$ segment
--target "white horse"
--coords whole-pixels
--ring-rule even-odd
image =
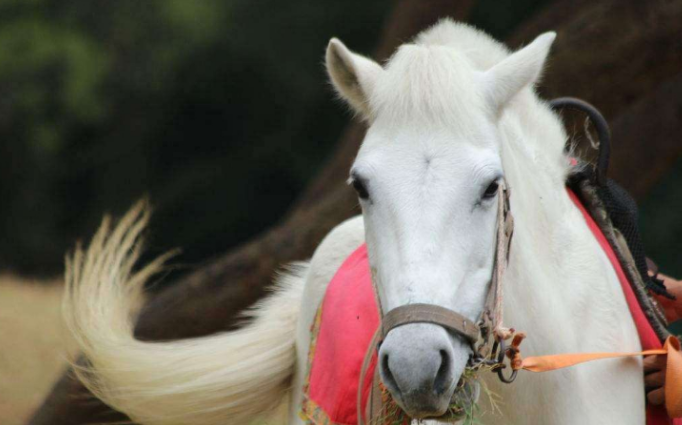
[[[400,48],[385,66],[351,52],[339,40],[331,39],[326,56],[328,72],[339,95],[368,123],[369,130],[351,171],[351,183],[358,192],[363,213],[332,230],[309,261],[279,278],[274,292],[251,311],[252,323],[237,331],[184,341],[144,342],[133,339],[134,307],[139,301],[144,281],[162,266],[163,259],[134,274],[131,269],[138,256],[138,237],[148,218],[143,206],[131,211],[112,232],[105,222],[85,253],[78,249],[68,265],[65,314],[90,365],[78,372],[82,380],[103,401],[144,425],[189,424],[207,425],[248,424],[281,403],[289,395],[289,424],[298,424],[310,337],[309,330],[328,283],[344,259],[363,242],[367,243],[370,262],[384,311],[409,303],[433,303],[458,312],[475,321],[480,314],[493,265],[498,182],[505,178],[512,190],[511,207],[516,222],[511,259],[505,277],[505,322],[529,335],[522,349],[528,355],[574,352],[640,351],[639,339],[614,270],[564,189],[570,166],[564,148],[567,136],[559,119],[533,92],[555,35],[548,32],[514,54],[485,34],[465,25],[443,21]],[[511,424],[644,424],[645,401],[641,359],[600,361],[542,375],[523,371],[513,385],[500,384],[492,373],[485,380],[502,399],[499,414],[490,413],[483,400],[483,422]],[[422,417],[446,404],[467,362],[471,349],[440,326],[420,323],[392,329],[381,347],[381,376],[395,398],[413,417]]]

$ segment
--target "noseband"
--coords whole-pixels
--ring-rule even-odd
[[[382,319],[380,332],[383,340],[390,330],[403,325],[413,323],[430,323],[442,326],[456,333],[465,339],[472,346],[477,342],[480,332],[480,327],[456,312],[440,306],[429,304],[410,304],[395,308],[386,314]]]
[[[414,304],[404,305],[391,310],[383,315],[381,323],[374,336],[366,353],[361,370],[357,397],[358,425],[363,425],[362,394],[367,371],[373,357],[381,343],[391,330],[404,325],[415,323],[429,323],[441,326],[453,332],[471,345],[473,352],[470,362],[470,367],[483,363],[493,367],[503,382],[512,383],[516,375],[516,370],[508,377],[504,376],[502,371],[505,367],[504,360],[506,352],[505,341],[513,334],[513,330],[504,327],[502,323],[502,278],[508,262],[514,225],[509,202],[510,193],[504,180],[498,190],[500,197],[498,201],[496,243],[492,276],[481,317],[477,324],[453,310],[431,304]],[[381,402],[369,400],[368,405],[368,417],[376,417]],[[379,380],[377,367],[370,397],[374,399]]]

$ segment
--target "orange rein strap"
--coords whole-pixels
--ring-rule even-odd
[[[682,417],[682,353],[679,340],[673,336],[669,336],[662,348],[633,353],[580,353],[537,356],[522,358],[519,351],[519,346],[525,335],[517,333],[506,355],[511,359],[511,366],[513,370],[525,370],[533,372],[545,372],[573,366],[590,361],[604,359],[656,355],[667,355],[665,387],[665,402],[668,415],[672,418]]]

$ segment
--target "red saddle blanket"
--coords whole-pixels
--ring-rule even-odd
[[[357,425],[357,394],[360,372],[365,353],[379,324],[379,314],[372,282],[366,247],[364,243],[346,259],[329,284],[324,298],[311,329],[312,339],[309,354],[309,369],[304,389],[304,398],[300,416],[311,425]],[[646,317],[614,252],[603,233],[573,192],[569,189],[569,196],[582,213],[588,226],[611,262],[620,282],[639,334],[643,350],[660,348],[662,344]],[[668,418],[664,407],[647,405],[647,425],[682,425],[682,420]],[[363,410],[370,390],[371,380],[366,380],[363,390]],[[367,376],[373,376],[376,363],[376,355],[367,372]]]

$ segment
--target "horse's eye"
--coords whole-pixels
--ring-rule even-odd
[[[358,178],[357,177],[352,179],[352,185],[360,199],[365,200],[369,199],[369,194],[367,189],[366,184],[363,180],[364,179]]]
[[[497,193],[499,186],[498,182],[493,180],[487,188],[483,195],[484,200],[485,199],[490,199],[494,198]]]

